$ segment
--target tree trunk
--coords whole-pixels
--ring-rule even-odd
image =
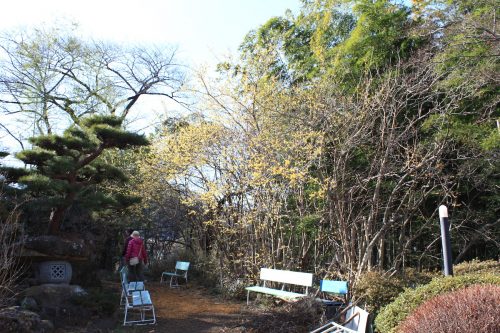
[[[60,205],[57,206],[52,210],[49,221],[48,234],[51,235],[55,235],[59,234],[65,211],[70,207],[74,200],[76,193],[68,193]]]
[[[64,215],[64,213],[67,207],[65,206],[58,206],[52,210],[49,221],[48,234],[51,235],[55,235],[59,234],[60,229],[61,225]]]

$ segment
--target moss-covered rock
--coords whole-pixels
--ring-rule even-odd
[[[2,332],[7,333],[47,333],[53,331],[53,324],[47,320],[42,320],[37,313],[23,309],[18,306],[17,306],[0,309],[0,327]]]

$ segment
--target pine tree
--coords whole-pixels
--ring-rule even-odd
[[[51,209],[48,230],[49,234],[59,234],[65,212],[76,202],[93,211],[112,208],[123,208],[137,201],[137,198],[118,194],[107,193],[96,185],[108,181],[114,181],[123,182],[127,180],[122,171],[112,165],[103,162],[99,157],[107,149],[125,149],[137,146],[147,145],[148,141],[144,136],[124,130],[122,126],[122,119],[115,116],[95,115],[81,119],[80,123],[72,125],[64,131],[62,135],[49,134],[30,138],[33,148],[19,152],[16,157],[33,168],[29,169],[13,168],[2,168],[7,183],[17,183],[24,191],[29,193]]]

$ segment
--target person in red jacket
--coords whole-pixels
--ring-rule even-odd
[[[127,262],[125,258],[128,246],[129,241],[132,239],[132,235],[131,235],[134,230],[135,229],[128,228],[130,229],[126,229],[124,236],[124,245],[122,251],[119,270],[120,269],[129,263]]]
[[[129,281],[144,281],[144,277],[143,272],[144,266],[148,261],[147,253],[144,245],[144,241],[140,237],[139,231],[133,231],[131,235],[132,239],[128,242],[126,254],[125,259],[128,264],[129,277]]]

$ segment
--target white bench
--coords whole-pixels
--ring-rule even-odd
[[[287,301],[294,300],[301,297],[307,296],[308,288],[312,286],[313,277],[312,273],[295,272],[293,271],[272,269],[266,268],[261,268],[260,273],[260,279],[262,282],[262,286],[257,285],[255,286],[246,287],[247,293],[247,306],[249,302],[249,293],[254,292],[268,294]],[[298,293],[285,290],[285,284],[295,285],[305,287],[305,293]],[[278,289],[266,287],[266,281],[282,283],[281,289]]]

